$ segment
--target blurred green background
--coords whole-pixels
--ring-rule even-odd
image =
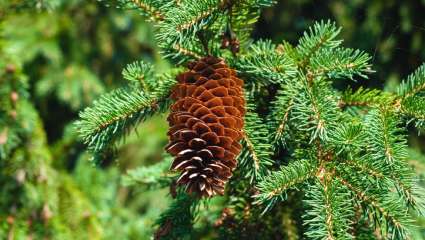
[[[30,1],[26,4],[12,0],[0,4],[2,68],[10,62],[20,67],[22,75],[26,78],[28,93],[27,98],[32,105],[38,128],[32,139],[41,139],[36,147],[40,153],[28,152],[34,165],[24,164],[25,158],[19,162],[15,154],[0,167],[1,173],[14,179],[1,179],[0,210],[0,239],[26,239],[29,235],[36,239],[95,239],[151,239],[153,221],[168,204],[166,196],[168,190],[146,192],[138,186],[123,187],[121,176],[131,169],[144,165],[154,164],[163,158],[163,147],[167,141],[166,135],[167,127],[164,115],[151,119],[132,134],[118,148],[118,159],[109,158],[100,167],[93,167],[71,123],[78,118],[78,112],[88,105],[101,94],[124,84],[120,73],[125,65],[137,60],[142,60],[153,63],[158,71],[166,70],[169,64],[161,58],[153,37],[153,27],[135,12],[111,8],[95,1],[73,0]],[[284,40],[295,43],[303,31],[316,20],[327,19],[335,20],[343,28],[341,36],[345,41],[345,46],[365,50],[373,56],[374,73],[369,80],[360,80],[353,85],[388,89],[393,90],[396,84],[425,60],[425,0],[400,1],[396,0],[376,1],[356,0],[338,1],[282,0],[274,7],[264,11],[252,35],[253,39],[270,38],[277,44]],[[35,171],[41,164],[48,169],[47,178],[52,178],[50,183],[41,188],[39,182],[28,177],[20,183],[22,172],[40,177],[40,171]],[[412,136],[409,142],[420,151],[425,152],[425,138]],[[425,159],[412,158],[412,163],[419,173],[425,173]],[[40,196],[52,190],[51,198],[40,201]],[[425,233],[417,232],[419,240]],[[43,217],[49,219],[48,223],[41,221]],[[29,204],[15,204],[22,201]]]

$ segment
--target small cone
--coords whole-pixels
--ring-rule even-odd
[[[166,150],[175,157],[170,169],[182,172],[176,184],[185,185],[188,193],[196,193],[203,197],[210,197],[217,194],[223,194],[225,185],[237,164],[236,158],[242,149],[239,143],[242,137],[243,119],[245,112],[245,101],[243,97],[243,81],[236,77],[235,71],[229,68],[222,59],[209,56],[189,64],[189,70],[177,76],[178,83],[173,90],[171,97],[176,101],[171,107],[171,112],[168,118],[170,128],[168,132],[169,140]]]

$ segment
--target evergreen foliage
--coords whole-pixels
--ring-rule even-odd
[[[19,63],[7,58],[3,58],[1,63],[2,81],[0,86],[2,94],[1,100],[0,129],[1,134],[0,149],[0,183],[2,187],[0,206],[1,211],[0,239],[23,239],[27,236],[70,239],[77,234],[89,238],[98,236],[97,216],[84,216],[82,209],[88,209],[89,205],[78,189],[69,187],[66,174],[62,174],[52,167],[52,155],[48,146],[46,137],[41,120],[34,107],[30,102],[27,90],[26,78],[23,74]],[[74,208],[67,203],[63,203],[63,198],[78,206]],[[64,208],[72,207],[75,212],[63,212]],[[89,232],[78,232],[84,228]],[[59,176],[66,179],[58,181]],[[71,214],[73,218],[65,218]],[[78,230],[73,233],[71,229]]]
[[[210,54],[223,57],[234,67],[245,80],[248,103],[244,129],[243,150],[238,158],[239,164],[222,200],[207,202],[210,206],[223,209],[224,219],[205,216],[194,210],[200,201],[188,195],[181,189],[170,191],[175,200],[157,221],[158,229],[155,236],[159,239],[178,239],[196,235],[197,230],[195,220],[208,222],[204,226],[211,226],[214,221],[219,221],[218,227],[226,230],[226,238],[236,238],[241,231],[249,232],[249,227],[272,224],[275,211],[283,213],[294,204],[302,201],[299,216],[292,219],[305,227],[295,231],[288,226],[286,235],[312,239],[352,239],[361,238],[408,239],[416,215],[422,215],[424,206],[421,201],[424,191],[417,183],[417,179],[407,160],[409,149],[406,138],[406,124],[413,121],[418,128],[424,127],[423,88],[424,71],[422,66],[402,84],[397,92],[386,92],[374,89],[350,89],[342,92],[332,86],[341,79],[355,80],[365,78],[372,73],[370,55],[362,51],[343,47],[339,34],[342,30],[329,20],[316,23],[306,31],[295,46],[286,42],[276,45],[266,40],[251,43],[243,33],[240,39],[242,48],[239,54],[220,49],[220,38],[227,30],[238,34],[239,21],[247,18],[254,19],[260,7],[270,6],[271,1],[225,1],[207,0],[197,1],[187,0],[168,3],[155,8],[151,1],[122,1],[120,5],[142,3],[141,11],[156,21],[156,37],[164,56],[176,64],[176,68],[191,59]],[[135,84],[133,89],[118,90],[104,96],[91,107],[81,113],[81,119],[77,124],[80,133],[95,155],[109,147],[137,123],[156,113],[166,110],[169,92],[174,83],[168,79],[165,84],[158,84],[156,93],[143,84]],[[161,185],[168,173],[161,167],[154,166],[129,173],[127,181]],[[134,82],[138,79],[148,82],[152,75],[144,64],[132,64],[124,72],[124,76]],[[276,228],[264,228],[264,235],[278,234]],[[244,8],[235,20],[233,7]],[[152,101],[161,106],[153,109]],[[253,220],[255,225],[245,224]],[[176,188],[171,181],[171,189]],[[134,77],[139,74],[144,77]]]
[[[172,173],[166,173],[171,163],[171,158],[167,157],[161,162],[151,166],[147,167],[141,167],[128,171],[126,175],[123,176],[123,185],[129,186],[134,185],[138,186],[138,187],[150,190],[154,189],[158,189],[170,186],[175,179],[175,175]]]
[[[112,10],[94,2],[76,0],[72,1],[52,0],[44,1],[11,1],[0,1],[0,190],[0,239],[125,239],[132,238],[139,239],[153,233],[145,226],[150,226],[153,218],[158,216],[167,201],[156,201],[156,209],[148,211],[144,210],[150,201],[141,201],[140,194],[125,194],[133,188],[124,189],[120,184],[120,173],[118,169],[109,167],[105,164],[100,171],[89,164],[88,159],[72,125],[68,125],[77,115],[76,113],[111,85],[120,85],[118,81],[111,82],[113,75],[121,73],[120,58],[135,58],[134,51],[144,54],[144,58],[155,61],[155,49],[142,42],[149,40],[149,30],[143,22],[137,22],[133,15],[120,16],[116,10]],[[133,33],[126,33],[133,23],[138,26]],[[154,52],[146,55],[146,50],[139,51],[140,46]],[[140,218],[136,212],[144,212],[144,218]],[[161,69],[161,63],[156,68]],[[126,204],[133,204],[131,208]]]
[[[262,10],[273,5],[272,0],[101,0],[99,4],[80,1],[48,0],[11,1],[0,1],[0,239],[146,239],[153,235],[157,239],[305,239],[421,239],[425,236],[414,225],[424,225],[424,156],[413,150],[415,143],[412,132],[422,133],[425,129],[425,65],[421,66],[395,89],[390,86],[387,90],[357,87],[376,76],[374,69],[388,69],[386,76],[399,70],[375,64],[387,61],[376,58],[374,51],[380,52],[394,45],[397,37],[367,51],[345,48],[339,35],[350,36],[350,22],[337,18],[349,31],[345,32],[331,21],[317,22],[307,29],[296,44],[266,40],[251,41],[250,33]],[[168,170],[171,160],[168,156],[156,156],[160,162],[130,170],[122,178],[117,168],[110,168],[111,157],[121,159],[120,168],[133,168],[124,158],[138,159],[141,142],[134,142],[134,132],[147,130],[146,121],[156,115],[167,111],[176,73],[181,72],[187,62],[210,54],[222,57],[244,79],[247,105],[242,143],[243,147],[234,176],[227,185],[225,196],[202,201],[175,186],[176,174]],[[380,30],[372,23],[384,7],[396,6],[398,18],[405,19],[410,8],[419,8],[419,3],[397,1],[386,4],[375,2],[365,13],[366,31],[376,35]],[[125,86],[104,94],[109,88],[122,85],[118,77],[123,63],[137,57],[128,52],[142,52],[143,60],[127,65],[122,72]],[[64,127],[61,120],[73,115],[100,96],[91,106],[82,111],[76,125]],[[141,15],[156,28],[155,37],[142,22],[135,22],[131,14]],[[148,134],[142,134],[144,149],[161,141]],[[156,39],[162,54],[156,54],[156,46],[139,44],[140,38]],[[412,46],[406,52],[420,49],[421,32],[413,34]],[[351,14],[366,1],[351,1],[347,4],[353,11],[342,11],[346,16]],[[91,153],[82,155],[82,146],[77,142],[76,129]],[[220,48],[226,37],[234,41],[231,51]],[[402,21],[400,27],[405,32],[413,28],[409,21]],[[166,58],[172,65],[171,70],[163,71],[164,63],[161,58]],[[304,28],[306,23],[292,18],[290,23]],[[123,151],[123,139],[135,149]],[[100,166],[93,168],[88,162],[89,156]],[[102,4],[119,8],[120,12],[105,8]],[[99,21],[101,15],[109,16],[107,23]],[[414,66],[418,60],[398,64]],[[340,3],[332,3],[333,9],[342,9]],[[59,125],[59,133],[52,134],[50,130]],[[368,38],[354,46],[365,46]],[[168,200],[170,205],[160,214]],[[291,37],[292,32],[285,32],[285,36]],[[297,6],[308,3],[296,1]]]
[[[267,127],[261,118],[259,117],[254,108],[255,104],[248,102],[247,107],[247,112],[245,118],[246,123],[244,129],[243,145],[245,145],[242,152],[240,154],[240,159],[243,159],[239,163],[241,170],[242,168],[247,177],[251,178],[251,180],[257,179],[265,175],[269,168],[272,164],[271,156],[272,152],[271,145],[268,141],[269,132]]]
[[[94,160],[98,159],[100,155],[104,154],[108,149],[112,143],[121,138],[140,122],[157,112],[163,112],[167,110],[170,104],[167,98],[171,87],[175,81],[167,77],[160,80],[153,78],[145,80],[149,73],[149,69],[145,68],[143,72],[142,68],[146,65],[133,64],[128,67],[124,74],[125,77],[131,80],[136,78],[139,79],[143,86],[147,86],[144,90],[135,84],[127,88],[118,89],[108,94],[104,95],[90,108],[86,108],[80,115],[81,119],[76,124],[85,142],[94,153]]]
[[[425,17],[416,13],[425,10],[425,2],[417,1],[405,1],[373,2],[362,0],[340,2],[336,1],[329,2],[308,0],[288,0],[279,2],[272,8],[264,9],[258,25],[253,34],[254,38],[267,38],[279,43],[283,39],[291,43],[297,42],[299,36],[307,27],[312,25],[317,19],[334,19],[338,25],[345,27],[341,30],[341,35],[344,40],[344,45],[353,48],[359,48],[373,55],[373,69],[377,72],[369,76],[372,81],[360,80],[358,85],[374,87],[379,87],[385,84],[387,88],[392,88],[408,74],[421,64],[425,57],[425,53],[421,50],[424,46],[423,41],[425,34],[420,28]]]

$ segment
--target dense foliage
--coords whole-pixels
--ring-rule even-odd
[[[425,6],[419,1],[301,1],[280,1],[273,5],[267,0],[224,1],[206,0],[161,1],[151,0],[107,0],[98,2],[75,0],[0,1],[0,239],[149,239],[153,236],[162,239],[192,238],[197,239],[348,239],[405,239],[424,239],[425,220],[422,215],[425,163],[423,137],[417,134],[424,129],[424,79],[422,31],[423,15],[418,14]],[[225,196],[204,200],[185,194],[175,183],[177,174],[168,170],[173,160],[162,151],[166,143],[166,114],[171,102],[168,97],[177,74],[185,71],[187,62],[208,54],[222,57],[244,79],[247,104],[242,152],[234,175],[226,187]],[[79,141],[73,120],[78,119],[78,112],[94,101],[93,106],[82,112],[77,128],[88,144],[89,154]],[[331,18],[337,23],[315,20]],[[221,48],[227,38],[226,50]]]
[[[208,214],[203,227],[207,229],[214,221],[207,207],[222,209],[225,216],[216,226],[222,238],[237,238],[249,231],[251,238],[279,236],[279,230],[271,222],[282,220],[276,213],[285,212],[279,205],[283,201],[294,203],[302,201],[298,215],[285,217],[295,222],[296,233],[286,232],[287,236],[291,235],[313,239],[332,239],[375,238],[405,239],[409,237],[414,216],[422,214],[424,190],[418,185],[415,173],[407,163],[408,151],[405,129],[412,122],[420,133],[423,129],[425,121],[423,92],[425,88],[424,66],[420,68],[399,85],[397,92],[387,92],[371,89],[354,90],[348,85],[344,91],[339,91],[331,85],[341,79],[367,78],[372,72],[370,55],[362,51],[342,47],[342,41],[338,37],[341,29],[331,22],[318,22],[308,29],[294,46],[287,42],[276,45],[266,40],[251,42],[243,35],[238,39],[241,49],[222,50],[227,31],[233,40],[241,31],[247,31],[246,22],[255,22],[261,7],[271,6],[274,1],[190,1],[161,3],[157,1],[123,1],[113,2],[120,7],[135,7],[151,18],[157,28],[156,37],[164,55],[177,65],[208,55],[224,57],[245,81],[246,97],[250,105],[243,132],[244,153],[238,157],[239,165],[220,203],[206,202],[202,209],[200,197],[181,190],[175,183],[171,183],[172,195],[175,200],[157,222],[159,227],[155,236],[160,239],[173,239],[191,236],[197,231],[194,225],[204,214]],[[139,82],[130,84],[132,89],[120,89],[103,97],[81,113],[77,127],[96,160],[114,148],[114,142],[122,138],[137,124],[153,114],[167,110],[173,82],[171,73],[155,77],[144,64],[130,65]],[[153,181],[169,184],[170,172],[156,166],[137,170],[142,178],[133,180],[141,183],[147,172],[161,171],[165,179]],[[262,225],[270,228],[255,232],[244,228],[258,229]]]
[[[105,162],[101,169],[93,168],[71,124],[80,109],[88,104],[111,86],[120,85],[119,76],[125,61],[142,57],[148,61],[156,62],[158,67],[165,66],[158,58],[150,29],[137,14],[124,15],[101,4],[84,1],[27,1],[25,5],[20,1],[1,2],[0,25],[0,155],[0,239],[89,239],[142,238],[148,234],[149,219],[145,220],[138,215],[137,211],[155,215],[159,215],[159,209],[145,210],[149,203],[148,197],[140,201],[139,194],[131,194],[131,188],[123,188],[120,183],[120,169]],[[159,158],[155,152],[140,151],[139,155],[148,162]],[[161,132],[161,128],[154,126],[151,131]],[[161,142],[161,138],[151,143],[152,147]],[[126,162],[125,157],[121,157],[123,166]],[[125,206],[133,204],[132,208]]]

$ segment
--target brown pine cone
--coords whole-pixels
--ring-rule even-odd
[[[181,175],[176,184],[185,185],[188,193],[197,193],[201,196],[211,197],[216,194],[224,194],[224,187],[237,164],[237,158],[242,146],[238,143],[242,137],[243,119],[245,112],[245,102],[243,92],[243,81],[236,77],[236,72],[228,67],[222,59],[209,56],[189,64],[189,70],[177,76],[178,83],[173,90],[171,97],[176,101],[171,107],[171,112],[168,118],[170,127],[168,134],[170,141],[165,149],[175,157],[170,169],[181,171]]]

